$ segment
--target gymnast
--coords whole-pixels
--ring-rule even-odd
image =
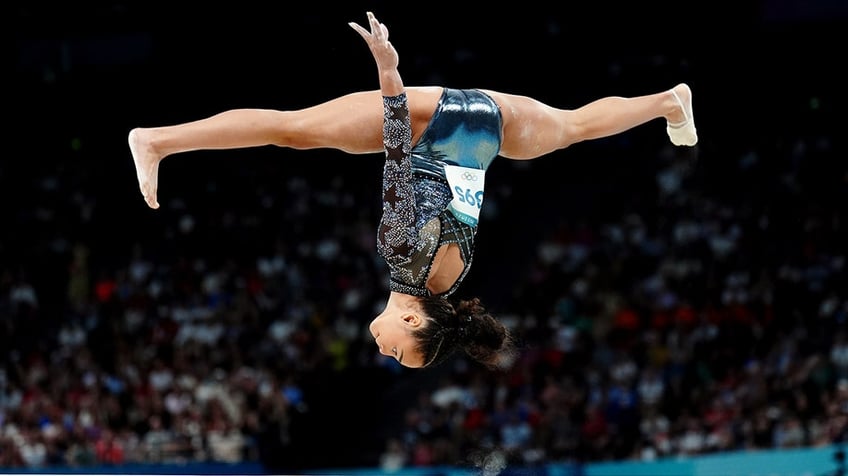
[[[158,171],[163,158],[193,150],[232,149],[271,145],[301,150],[329,148],[352,154],[383,154],[382,215],[377,231],[377,251],[389,266],[390,291],[383,311],[368,325],[380,353],[397,359],[403,366],[414,368],[433,367],[460,349],[476,361],[492,369],[508,368],[516,354],[516,342],[508,329],[485,309],[478,298],[460,300],[452,298],[472,265],[479,214],[484,197],[485,172],[496,156],[512,160],[531,160],[576,143],[611,136],[659,118],[666,120],[666,131],[672,145],[695,146],[698,140],[693,114],[691,89],[684,82],[664,91],[633,97],[606,96],[575,109],[557,109],[530,97],[483,89],[457,89],[439,86],[404,86],[398,69],[399,55],[389,39],[389,30],[368,11],[368,29],[352,21],[349,25],[364,39],[376,63],[380,90],[355,92],[300,110],[232,109],[196,121],[161,127],[136,127],[129,132],[128,140],[142,197],[150,208],[158,208]]]

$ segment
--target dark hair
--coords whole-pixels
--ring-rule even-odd
[[[423,357],[424,367],[432,367],[442,363],[460,348],[473,359],[491,369],[505,369],[511,366],[515,358],[516,348],[509,330],[483,307],[479,299],[461,300],[455,305],[445,297],[435,296],[419,297],[419,302],[429,324],[413,331],[412,335],[418,342],[416,349]]]

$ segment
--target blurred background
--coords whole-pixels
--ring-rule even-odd
[[[0,166],[0,467],[10,471],[124,471],[134,464],[241,464],[237,471],[300,472],[345,468],[414,469],[457,467],[497,472],[561,462],[580,469],[599,462],[644,462],[704,455],[840,447],[848,427],[848,164],[844,139],[844,63],[848,6],[844,1],[687,2],[676,7],[642,2],[586,2],[467,5],[461,2],[222,3],[110,1],[89,3],[16,2],[4,8],[7,27],[7,140]],[[368,49],[347,22],[363,22],[369,9],[389,27],[406,84],[488,88],[525,95],[569,109],[603,96],[647,94],[687,82],[692,87],[700,142],[695,148],[672,148],[660,120],[612,138],[582,143],[526,164],[497,159],[490,170],[474,268],[457,297],[477,296],[523,340],[520,360],[506,372],[488,372],[460,356],[438,369],[409,370],[378,354],[366,326],[386,302],[388,274],[374,247],[380,208],[381,156],[349,156],[330,150],[296,151],[274,148],[192,152],[166,159],[160,168],[159,210],[148,209],[140,196],[126,138],[131,127],[177,124],[233,108],[299,109],[354,91],[379,87]]]

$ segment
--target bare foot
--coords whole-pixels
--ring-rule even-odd
[[[158,170],[161,159],[144,138],[144,133],[142,129],[137,128],[130,131],[128,138],[128,142],[136,169],[139,188],[148,206],[154,209],[159,209],[159,204],[157,200],[158,178]]]
[[[667,133],[672,143],[676,145],[694,146],[698,142],[697,132],[695,127],[692,103],[692,94],[691,90],[687,84],[681,83],[670,90],[676,104],[675,110],[666,117],[667,121]]]

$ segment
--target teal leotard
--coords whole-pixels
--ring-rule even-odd
[[[415,147],[411,147],[411,128],[406,94],[384,98],[384,144],[386,152],[383,179],[383,212],[378,231],[377,250],[390,266],[390,290],[417,296],[431,296],[426,284],[435,254],[443,244],[458,243],[464,267],[459,277],[448,290],[441,294],[447,296],[455,292],[469,271],[472,261],[477,228],[460,221],[448,208],[452,195],[446,178],[444,165],[454,165],[486,170],[499,152],[502,138],[502,117],[497,104],[486,94],[478,90],[445,88],[429,123]]]

